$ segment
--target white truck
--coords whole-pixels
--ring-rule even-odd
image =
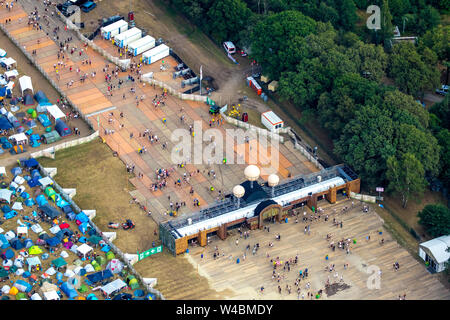
[[[168,56],[169,56],[170,52],[170,48],[164,44],[162,44],[158,46],[143,53],[142,56],[142,61],[147,64],[151,64],[159,60]]]
[[[101,34],[104,39],[108,40],[121,33],[128,30],[128,24],[124,19],[117,21],[107,26],[101,28]]]
[[[118,34],[114,37],[114,44],[120,47],[120,48],[124,48],[125,47],[130,43],[141,38],[142,36],[142,31],[135,27],[133,28],[128,30],[122,33]]]
[[[142,38],[132,42],[128,44],[128,52],[132,53],[134,57],[135,56],[136,56],[154,47],[155,47],[155,40],[152,36],[147,35],[146,36]]]

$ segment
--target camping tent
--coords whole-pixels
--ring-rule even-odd
[[[32,94],[25,94],[23,100],[24,105],[29,106],[34,105],[35,103],[32,96],[30,95]]]
[[[78,296],[78,294],[74,288],[73,286],[66,282],[64,282],[61,286],[61,290],[70,298],[68,299],[72,299]]]
[[[6,189],[0,189],[0,201],[4,201],[8,203],[10,203],[11,197],[11,195],[14,193],[10,190]]]
[[[43,134],[43,139],[42,139],[44,143],[49,144],[53,143],[61,139],[60,135],[59,134],[56,130],[51,130],[53,131]]]
[[[123,269],[123,264],[120,260],[116,259],[112,259],[108,264],[106,268],[112,272],[114,274],[120,273]]]
[[[87,254],[93,250],[94,249],[90,246],[84,243],[85,244],[83,244],[77,248],[77,252],[83,257],[86,258],[86,254]]]
[[[9,137],[9,139],[13,141],[13,143],[17,145],[20,144],[27,144],[28,142],[28,137],[23,133],[18,133],[20,134],[16,134]]]
[[[27,258],[28,270],[30,273],[32,269],[32,267],[37,267],[41,268],[41,263],[40,259],[36,256],[35,257]]]
[[[1,58],[0,60],[0,64],[5,67],[6,67],[7,70],[10,70],[13,65],[16,64],[16,60],[10,57],[6,57],[8,58]]]
[[[19,74],[17,70],[15,68],[14,70],[6,71],[4,74],[5,77],[8,81],[12,79],[17,77]]]
[[[29,248],[28,252],[30,255],[34,255],[41,254],[43,252],[41,248],[38,246],[34,245]]]
[[[57,121],[56,119],[55,129],[59,134],[61,137],[65,137],[71,135],[72,133],[71,129],[69,128],[65,122],[59,119]]]
[[[39,207],[40,210],[48,217],[52,219],[56,218],[57,217],[62,213],[58,211],[58,210],[49,204],[47,202],[47,204],[40,206]]]
[[[88,280],[92,283],[96,283],[103,280],[111,278],[114,276],[112,272],[110,270],[106,269],[86,276]],[[87,270],[87,265],[86,268]]]
[[[32,158],[28,159],[30,160],[25,161],[25,166],[28,168],[33,168],[38,166],[38,161],[36,159]]]
[[[60,298],[58,294],[57,295],[57,291],[53,290],[54,291],[48,291],[43,293],[45,301],[46,300],[60,300]]]
[[[54,268],[59,268],[65,265],[67,265],[67,263],[62,257],[58,257],[58,258],[54,260],[50,263],[56,267]]]
[[[24,91],[28,89],[32,91],[34,94],[34,92],[32,84],[31,77],[25,75],[19,78],[19,82],[22,94],[23,96]]]
[[[31,291],[32,287],[30,284],[23,280],[19,279],[14,283],[14,287],[16,287],[19,291],[23,292],[27,292]]]
[[[8,119],[2,116],[1,118],[0,116],[0,129],[3,130],[9,130],[13,128],[13,127],[9,121],[8,120]]]
[[[135,289],[139,288],[139,284],[136,278],[132,275],[128,275],[126,279],[127,284],[133,289]]]
[[[42,187],[45,188],[48,186],[53,184],[53,180],[49,177],[45,177],[43,178],[42,178],[38,180]]]
[[[39,104],[44,103],[48,103],[49,101],[49,100],[43,91],[39,90],[34,96],[34,98]]]
[[[112,294],[118,292],[123,288],[126,287],[126,283],[122,280],[121,279],[117,279],[100,288],[103,294],[108,297]]]
[[[65,118],[66,116],[57,105],[49,105],[51,106],[47,106],[47,111],[51,116],[54,120],[55,121],[58,119]]]
[[[52,246],[56,246],[61,243],[61,241],[58,237],[54,236],[56,237],[49,238],[45,240],[48,245],[54,247]]]

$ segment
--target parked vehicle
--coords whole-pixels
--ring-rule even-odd
[[[436,93],[444,96],[448,94],[448,85],[442,85],[440,89],[436,89],[435,93],[436,91]]]
[[[230,54],[234,54],[236,52],[236,48],[234,44],[230,41],[225,41],[227,42],[223,42],[223,46],[226,52]]]
[[[87,13],[93,10],[97,5],[97,4],[91,1],[87,1],[89,2],[86,2],[80,6],[81,10],[86,13]]]

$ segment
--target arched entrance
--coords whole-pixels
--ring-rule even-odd
[[[282,212],[282,207],[274,201],[272,200],[268,200],[261,202],[255,209],[255,216],[259,216],[258,222],[258,228],[262,228],[264,220],[265,221],[269,221],[274,218],[278,221],[280,220]]]

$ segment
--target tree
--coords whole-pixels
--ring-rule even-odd
[[[366,44],[361,41],[357,41],[346,51],[352,61],[355,63],[358,70],[360,74],[369,79],[374,81],[380,82],[385,75],[385,71],[387,66],[388,57],[384,50],[381,46],[370,44]]]
[[[339,21],[339,25],[345,30],[346,30],[350,31],[354,29],[355,25],[356,22],[358,18],[356,14],[356,8],[355,4],[353,0],[336,0],[337,5],[338,3]]]
[[[436,88],[439,82],[439,73],[435,65],[427,65],[423,60],[423,58],[416,50],[413,43],[399,43],[394,46],[392,55],[390,55],[388,71],[389,76],[392,77],[395,83],[400,90],[416,97],[422,96],[425,90]]]
[[[400,195],[403,208],[406,208],[409,198],[413,195],[421,196],[423,193],[426,185],[426,181],[424,178],[425,171],[421,163],[417,160],[413,154],[406,153],[399,159],[393,156],[392,156],[387,159],[387,168],[386,177],[389,183],[388,186],[388,192],[396,193]]]
[[[418,213],[419,218],[419,222],[432,237],[437,237],[450,234],[450,210],[445,206],[441,204],[429,204],[424,207],[423,210]]]
[[[414,126],[423,130],[428,128],[429,120],[429,114],[425,108],[423,108],[421,104],[417,103],[413,97],[397,90],[388,91],[384,94],[383,101],[383,107],[391,110],[394,119],[399,122],[414,125]]]
[[[417,23],[415,27],[416,32],[420,35],[424,34],[426,31],[435,27],[440,23],[440,15],[438,11],[434,8],[433,7],[428,5],[424,9],[419,12],[418,17]]]
[[[434,52],[435,52],[437,56],[440,61],[445,61],[449,59],[450,55],[450,25],[442,26],[444,25],[440,25],[435,28],[430,29],[421,37],[419,39],[419,46],[421,53],[425,46],[429,48]]]
[[[393,33],[394,29],[392,22],[392,16],[389,8],[389,4],[387,0],[383,0],[382,6],[381,9],[381,28],[380,33],[381,39],[386,47],[388,42],[393,37]]]
[[[215,1],[212,6],[207,12],[207,16],[209,20],[205,27],[215,40],[220,43],[227,40],[238,41],[238,35],[240,31],[246,28],[248,20],[252,13],[250,9],[248,9],[245,3],[240,0],[224,0],[220,1]]]

